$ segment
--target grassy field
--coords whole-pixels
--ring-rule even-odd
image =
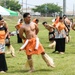
[[[45,49],[46,53],[53,58],[56,66],[55,68],[48,67],[44,61],[43,60],[41,56],[42,55],[33,55],[33,57],[35,72],[31,73],[29,73],[27,72],[28,68],[25,68],[25,64],[26,60],[27,60],[26,55],[24,51],[20,52],[19,53],[19,49],[22,44],[17,44],[17,40],[16,36],[11,36],[11,43],[15,49],[15,51],[16,57],[12,57],[9,53],[8,56],[6,53],[6,57],[8,68],[8,69],[7,73],[3,74],[0,74],[1,75],[75,75],[75,31],[71,30],[70,34],[71,36],[71,41],[67,44],[66,45],[66,51],[64,55],[58,54],[54,54],[51,52],[55,50],[53,49],[51,49],[47,46],[49,45],[48,36],[48,31],[42,26],[42,22],[45,21],[46,21],[51,24],[51,19],[53,18],[48,17],[50,18],[41,18],[37,17],[40,19],[39,26],[39,28],[40,30],[38,35],[40,39],[40,41]],[[15,26],[16,25],[18,18],[11,17],[9,18],[5,18],[6,22],[7,21],[9,28],[10,31],[14,31],[15,29],[14,25]]]

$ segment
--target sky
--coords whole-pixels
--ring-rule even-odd
[[[32,8],[36,5],[41,5],[45,3],[52,3],[57,4],[62,7],[63,7],[63,0],[28,0],[23,0],[23,7],[26,7],[26,1],[27,1],[27,5],[28,3],[27,7],[32,7]],[[66,0],[66,11],[71,11],[75,10],[75,0]],[[22,0],[19,0],[20,3],[22,3]]]

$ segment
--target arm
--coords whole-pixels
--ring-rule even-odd
[[[38,24],[35,24],[36,36],[38,34],[39,30],[38,26],[36,25]]]
[[[66,26],[65,27],[66,32],[68,32],[68,30]]]
[[[53,29],[51,28],[55,29],[52,25],[47,25],[46,28],[48,30]]]
[[[14,27],[18,30],[19,29],[18,24]]]
[[[75,32],[75,22],[72,26],[72,28]]]
[[[9,35],[9,31],[8,26],[6,22],[4,22],[4,26],[6,29],[6,33],[5,37],[6,39],[7,35]],[[9,38],[11,37],[9,36],[8,36]]]
[[[23,36],[24,30],[24,28],[22,26],[19,30],[19,35],[23,40],[27,39]]]
[[[23,45],[21,46],[19,51],[23,50],[26,46],[28,44],[29,40],[27,39]]]
[[[45,28],[49,31],[52,31],[50,30],[55,29],[55,27],[51,25],[48,25],[47,22],[44,22],[42,23]]]
[[[45,24],[44,26],[49,32],[51,28],[55,29],[54,28],[52,25]]]

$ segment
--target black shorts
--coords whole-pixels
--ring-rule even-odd
[[[49,33],[49,41],[53,41],[55,38],[54,31],[50,32]]]

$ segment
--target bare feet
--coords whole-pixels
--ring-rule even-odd
[[[0,71],[0,73],[7,73],[4,71]]]
[[[53,64],[48,64],[48,66],[51,66],[49,67],[55,68],[55,65]]]
[[[11,53],[12,56],[15,57],[15,55]]]
[[[64,52],[59,52],[59,54],[64,54]]]
[[[30,69],[31,70],[27,71],[31,73],[34,72],[34,69]]]

